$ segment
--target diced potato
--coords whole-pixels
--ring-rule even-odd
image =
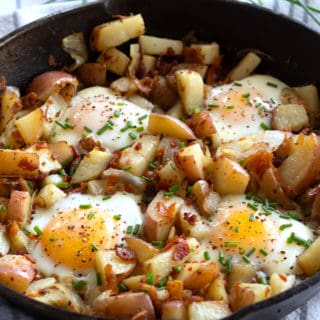
[[[222,274],[220,272],[217,277],[211,282],[207,290],[206,296],[208,299],[215,300],[220,300],[225,302],[226,303],[230,302],[229,301],[228,292],[227,294],[226,288],[226,284]]]
[[[133,293],[129,292],[120,295],[114,296],[109,296],[102,294],[96,298],[93,302],[93,308],[95,312],[99,315],[108,316],[106,317],[121,319],[131,319],[135,316],[141,312],[144,317],[143,319],[154,320],[156,319],[154,308],[151,299],[149,295],[142,292]]]
[[[275,108],[272,113],[272,119],[271,124],[273,129],[278,130],[298,132],[304,128],[309,127],[309,119],[306,110],[304,106],[300,104],[287,104],[285,105],[280,105]]]
[[[297,139],[297,141],[294,145],[294,150],[281,164],[278,169],[281,183],[290,197],[294,197],[307,189],[314,182],[320,171],[320,142],[319,137],[313,133],[307,136],[300,134]]]
[[[16,221],[11,221],[13,222],[9,222],[7,226],[7,230],[10,242],[10,252],[13,253],[19,254],[24,253],[29,253],[31,249],[31,244],[28,237],[19,227]]]
[[[260,63],[261,62],[261,58],[253,52],[249,52],[238,64],[238,65],[231,70],[227,77],[228,81],[233,81],[240,80],[250,75],[256,68]]]
[[[155,68],[156,62],[157,61],[156,57],[149,55],[144,54],[144,55],[141,56],[140,67],[141,72],[142,70],[142,76],[144,76],[148,75],[150,71],[151,71]]]
[[[131,276],[126,278],[122,280],[122,283],[130,290],[134,292],[141,291],[142,284],[145,283],[146,278],[145,275],[134,275],[136,276]]]
[[[320,257],[319,253],[320,247],[320,237],[318,237],[310,246],[310,247],[305,250],[298,258],[298,263],[299,265],[306,275],[311,276],[318,272],[320,269]]]
[[[230,304],[233,311],[237,310],[242,307],[258,302],[271,297],[271,288],[269,285],[265,285],[256,283],[252,283],[236,282],[232,287],[230,291]]]
[[[143,267],[144,273],[152,272],[155,277],[163,278],[167,276],[171,273],[172,269],[182,265],[185,261],[189,260],[192,255],[197,253],[199,249],[199,243],[196,239],[192,238],[186,238],[186,240],[182,239],[175,240],[174,239],[170,241],[175,241],[171,247],[161,252],[155,256],[147,260],[143,263]],[[182,256],[178,259],[173,257],[175,252],[182,246],[188,246],[189,250]]]
[[[105,86],[106,84],[107,72],[106,66],[104,64],[98,63],[84,63],[78,67],[76,71],[76,75],[82,84],[83,84],[87,87],[96,86]]]
[[[248,172],[238,163],[232,160],[222,156],[215,158],[215,170],[214,175],[215,189],[218,193],[223,195],[230,194],[241,194],[245,193],[247,187],[250,179]]]
[[[166,302],[162,305],[161,320],[187,320],[187,314],[186,307],[183,301],[175,300]]]
[[[54,184],[48,184],[43,187],[40,190],[35,199],[35,204],[36,204],[41,207],[48,208],[49,208],[55,203],[65,197],[66,195],[63,191]]]
[[[126,170],[131,173],[137,176],[141,176],[148,167],[148,163],[155,158],[157,148],[160,140],[158,136],[150,135],[144,135],[138,139],[132,146],[122,151],[120,157],[118,161],[118,167],[122,169],[127,168]]]
[[[141,239],[134,237],[128,236],[123,239],[126,241],[128,248],[134,251],[137,259],[140,263],[142,263],[147,260],[153,257],[157,254],[159,253],[159,249],[158,249],[149,243]]]
[[[199,138],[203,138],[208,137],[216,133],[217,132],[214,124],[213,120],[208,111],[201,111],[203,112],[194,113],[187,123],[193,131],[195,135]]]
[[[112,271],[115,275],[119,281],[127,277],[132,272],[136,265],[135,259],[124,260],[117,255],[116,250],[98,250],[95,256],[96,270],[101,274],[102,284],[105,285],[107,281],[106,266],[109,265],[112,267]]]
[[[173,73],[178,70],[184,70],[186,69],[194,71],[200,74],[202,78],[204,78],[207,72],[208,68],[209,67],[205,65],[200,63],[179,63],[172,68],[171,73]]]
[[[180,100],[177,103],[168,110],[167,110],[166,114],[172,117],[174,117],[178,119],[181,119],[183,117],[184,113],[183,106]]]
[[[42,121],[43,123],[42,117],[43,119],[42,111],[39,107],[26,115],[22,117],[15,121],[15,126],[17,127],[20,134],[23,138],[26,144],[33,144],[37,142],[41,136],[42,134]]]
[[[48,144],[48,148],[51,152],[56,160],[60,162],[59,163],[63,165],[64,163],[68,162],[73,159],[73,151],[72,146],[68,145],[67,142],[63,141],[58,141],[56,142],[55,142]]]
[[[279,294],[293,287],[295,283],[295,275],[291,275],[279,274],[275,273],[270,276],[270,283],[272,296]]]
[[[144,218],[143,230],[147,240],[150,241],[163,241],[167,239],[169,232],[175,221],[177,213],[184,202],[182,198],[175,196],[165,196],[165,193],[163,191],[159,191],[157,194],[149,204],[145,213]]]
[[[204,101],[204,85],[203,80],[200,74],[194,71],[190,70],[179,70],[175,72],[177,82],[178,90],[182,103],[187,114],[192,115],[196,109],[202,108]]]
[[[21,226],[25,225],[30,215],[31,211],[31,198],[29,192],[25,191],[21,191],[15,190],[11,192],[10,199],[8,204],[7,213],[7,219],[9,220],[13,220],[15,221]]]
[[[318,114],[320,111],[320,103],[318,91],[317,87],[314,85],[305,85],[307,86],[295,87],[294,89],[299,95],[307,104],[308,106],[314,114]]]
[[[161,134],[182,139],[192,140],[195,139],[195,136],[191,129],[183,122],[178,119],[164,114],[152,113],[149,115],[148,128],[147,128],[149,132],[155,134]]]
[[[177,154],[179,165],[182,169],[187,178],[190,182],[194,182],[200,179],[205,179],[205,156],[199,144],[195,143],[183,148],[179,149]]]
[[[1,224],[0,225],[0,257],[5,255],[9,252],[10,246],[9,238],[8,237],[5,226]]]
[[[184,204],[180,209],[178,213],[178,218],[179,226],[184,234],[195,238],[199,240],[204,239],[208,237],[211,231],[211,229],[207,222],[204,221],[194,206]]]
[[[160,181],[165,183],[170,186],[175,185],[181,185],[182,182],[185,176],[183,171],[175,165],[175,163],[171,160],[170,160],[158,171]]]
[[[183,265],[181,270],[174,279],[178,280],[182,280],[185,289],[188,289],[196,291],[207,286],[210,283],[218,276],[219,270],[215,262],[188,262]]]
[[[20,94],[19,89],[15,87],[7,86],[3,93],[2,92],[0,104],[1,106],[0,117],[0,127],[3,131],[3,129],[9,121],[13,119],[17,111],[19,111],[20,99]]]
[[[110,84],[110,88],[114,90],[116,92],[122,95],[131,95],[137,92],[137,88],[131,80],[127,77],[121,77],[117,79]]]
[[[81,161],[75,172],[71,179],[71,184],[76,184],[94,179],[96,179],[103,171],[112,157],[111,153],[99,150],[95,148],[91,151],[85,155],[85,156]]]
[[[139,43],[141,50],[142,54],[153,55],[170,55],[174,54],[175,55],[181,55],[183,51],[183,42],[179,40],[174,40],[165,38],[161,38],[152,36],[143,35],[139,37]]]
[[[124,75],[127,70],[128,66],[130,62],[130,58],[125,54],[116,48],[109,48],[101,53],[97,60],[98,63],[105,65],[107,69],[120,76]]]
[[[171,300],[182,300],[184,296],[184,290],[183,281],[181,280],[169,280],[166,285],[169,293],[170,299]]]
[[[231,311],[226,303],[222,301],[203,301],[199,302],[194,302],[190,304],[188,309],[189,315],[189,320],[199,320],[197,319],[206,320],[217,320],[222,319],[230,315],[231,315]]]
[[[93,29],[90,40],[91,44],[91,48],[96,51],[102,51],[109,48],[118,46],[126,42],[131,39],[135,38],[141,35],[145,32],[145,27],[143,19],[141,15],[142,14],[138,14],[109,22],[97,26]]]
[[[219,44],[214,42],[213,43],[207,44],[192,44],[190,47],[199,51],[199,55],[201,56],[201,61],[197,61],[200,63],[206,64],[208,65],[213,63],[218,56],[219,56],[220,52]]]
[[[57,174],[53,174],[46,176],[42,181],[42,186],[44,186],[52,184],[57,186],[60,183],[64,181],[64,179],[63,175]]]
[[[25,291],[31,282],[34,278],[36,274],[35,268],[33,263],[24,256],[20,255],[7,255],[0,258],[0,283],[1,283],[21,293],[25,292]]]
[[[256,267],[255,267],[248,265],[236,264],[236,263],[232,265],[232,267],[231,272],[229,276],[228,287],[230,288],[237,282],[249,282],[253,280],[256,275],[256,271],[257,271]]]

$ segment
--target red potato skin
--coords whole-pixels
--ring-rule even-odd
[[[11,192],[10,199],[8,205],[7,215],[7,219],[16,221],[20,226],[23,226],[26,222],[28,218],[28,215],[29,211],[27,207],[29,206],[30,202],[30,196],[28,192],[26,191],[22,191],[14,190]]]

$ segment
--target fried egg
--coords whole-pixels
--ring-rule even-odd
[[[271,113],[274,108],[281,103],[281,91],[288,86],[276,78],[266,75],[254,75],[233,83],[211,88],[206,99],[205,103],[211,111],[210,114],[214,122],[220,142],[226,142],[236,140],[242,137],[258,133],[269,128],[271,124]]]
[[[142,214],[138,204],[139,198],[130,194],[118,192],[110,197],[96,196],[77,193],[73,193],[57,202],[50,209],[44,209],[40,208],[36,209],[32,216],[32,222],[27,228],[33,233],[38,235],[37,239],[34,241],[31,253],[35,260],[38,270],[46,276],[55,275],[61,276],[72,275],[78,276],[88,274],[94,270],[95,262],[95,254],[97,250],[106,249],[113,249],[117,245],[122,243],[122,239],[126,232],[128,226],[136,227],[142,224]]]
[[[296,262],[297,258],[306,248],[313,238],[313,234],[311,230],[301,222],[290,217],[295,217],[292,213],[290,214],[279,211],[271,206],[246,199],[246,195],[231,195],[223,197],[215,212],[208,236],[208,240],[202,243],[204,250],[210,250],[212,257],[220,266],[219,257],[223,257],[232,256],[232,263],[243,264],[257,266],[265,271],[268,276],[275,272],[289,274],[294,274],[296,270]]]
[[[103,147],[110,151],[114,151],[129,145],[141,134],[145,132],[147,127],[148,116],[151,110],[142,108],[131,102],[123,98],[116,95],[112,90],[101,87],[92,87],[80,91],[71,101],[71,105],[58,120],[52,134],[51,141],[65,141],[71,145],[77,145],[80,140],[85,137],[92,137],[95,141],[100,141]]]

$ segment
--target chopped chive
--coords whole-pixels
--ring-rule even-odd
[[[102,276],[100,272],[97,272],[96,275],[97,286],[101,286],[102,284]]]
[[[209,260],[211,259],[210,256],[209,252],[207,251],[205,251],[204,254],[204,259],[208,261]]]
[[[245,255],[245,256],[249,257],[255,252],[256,248],[254,247],[253,247],[249,249]]]
[[[237,245],[238,245],[236,241],[226,241],[224,244],[225,247],[237,247]]]
[[[68,123],[65,123],[65,128],[68,129],[74,129],[75,125],[72,125]]]
[[[133,167],[129,165],[123,168],[121,169],[124,171],[128,171]]]
[[[163,241],[152,241],[151,244],[156,247],[163,247],[164,244]]]
[[[225,107],[227,108],[225,109],[234,109],[234,105],[229,105]]]
[[[178,149],[180,149],[184,148],[186,144],[184,143],[186,142],[179,142],[178,145]]]
[[[61,183],[57,183],[57,187],[61,188],[62,189],[70,188],[69,187],[69,183],[67,182],[59,182]]]
[[[255,195],[251,192],[247,192],[246,195],[246,199],[248,200],[252,200],[254,196]]]
[[[7,212],[7,206],[3,204],[2,206],[1,204],[0,211],[0,212],[4,213]]]
[[[257,103],[255,106],[255,108],[259,108],[261,105],[261,103]]]
[[[249,258],[245,255],[244,256],[243,254],[242,259],[248,264],[251,262]]]
[[[260,128],[262,128],[264,130],[269,130],[270,129],[268,125],[263,122],[260,123]]]
[[[219,251],[218,256],[218,260],[224,267],[225,265],[225,261],[224,260],[225,256],[223,251]]]
[[[90,220],[94,217],[94,212],[90,212],[89,214],[88,212],[87,219]]]
[[[297,237],[293,231],[290,236],[287,240],[287,243],[291,243],[295,242],[296,244],[306,246],[304,247],[309,247],[312,241],[310,240],[306,240],[298,236]]]
[[[60,169],[59,173],[61,176],[65,176],[66,175],[66,171],[62,168],[63,169]]]
[[[288,224],[284,224],[279,227],[279,230],[283,231],[284,230],[287,228],[290,228],[292,225],[292,223]]]
[[[276,101],[272,98],[270,98],[270,100],[272,104],[276,104]]]
[[[231,273],[232,267],[232,262],[231,264],[233,257],[232,255],[231,255],[227,257],[226,260],[225,264],[226,266],[226,273],[229,274]]]
[[[267,256],[268,254],[268,252],[264,249],[262,247],[259,251],[262,255]]]
[[[133,140],[137,139],[137,135],[133,132],[129,132],[128,134],[131,139]]]
[[[239,230],[239,226],[236,226],[234,230],[235,232],[239,233],[240,229]]]
[[[115,116],[113,117],[119,118],[121,114],[119,110],[115,110],[113,114]]]
[[[126,123],[127,128],[134,128],[133,124],[131,120],[127,121],[127,125]]]
[[[209,222],[212,222],[214,219],[214,214],[211,214],[208,219]]]
[[[242,94],[243,99],[244,98],[246,98],[250,97],[250,93],[244,93],[246,94]]]
[[[49,241],[52,242],[56,241],[56,238],[52,237],[51,238],[50,236]]]
[[[142,126],[138,127],[136,129],[137,132],[143,132],[144,131],[144,127]]]
[[[74,166],[70,166],[69,173],[69,174],[71,177],[74,173],[76,169],[76,167]]]
[[[81,209],[90,209],[92,207],[91,204],[80,204],[79,207]]]
[[[112,197],[111,195],[107,195],[102,198],[103,201],[108,200]]]
[[[176,170],[176,166],[171,162],[170,163],[170,167],[174,170]]]
[[[155,281],[154,280],[154,274],[151,272],[150,272],[146,274],[146,282],[151,285],[154,285]]]
[[[92,251],[98,251],[99,249],[97,245],[93,243],[90,244],[91,246]]]
[[[97,135],[102,135],[105,131],[109,129],[112,130],[112,124],[111,126],[109,122],[108,121],[105,125],[98,130],[97,131]]]
[[[124,127],[120,129],[120,132],[124,132],[128,130],[130,128],[126,127]]]
[[[289,216],[284,214],[280,214],[279,217],[283,219],[289,220],[291,218]]]
[[[138,121],[141,121],[147,118],[148,115],[147,114],[140,116],[138,119]]]
[[[71,156],[67,158],[62,162],[62,166],[67,166],[69,163],[70,165],[70,163],[73,159],[73,157]]]
[[[241,247],[239,249],[239,254],[245,254],[245,249]]]
[[[42,235],[43,232],[41,230],[37,224],[35,227],[34,225],[34,231],[38,234],[36,235],[40,235],[38,236]]]
[[[114,214],[113,219],[117,221],[121,220],[121,215],[115,215]]]
[[[123,292],[126,291],[128,291],[128,287],[124,284],[123,283],[119,283],[118,285],[118,289]]]
[[[114,126],[114,124],[115,124],[113,120],[109,119],[107,121],[108,124],[109,122],[110,126]]]
[[[66,129],[66,128],[65,124],[64,124],[58,120],[55,120],[55,123],[59,126],[64,129]]]
[[[160,287],[165,287],[167,283],[167,279],[165,278],[163,278],[159,280],[158,285]]]
[[[195,114],[200,113],[201,109],[199,107],[195,107],[197,108],[194,108],[193,113]]]
[[[129,225],[126,230],[126,234],[132,234],[133,230],[133,226],[131,225]]]
[[[288,215],[291,219],[296,220],[300,220],[299,216],[296,214],[292,212],[288,212]]]
[[[140,224],[136,224],[134,227],[132,234],[134,235],[138,235],[140,227]]]
[[[249,221],[252,222],[254,221],[255,215],[254,213],[251,213],[249,217]]]
[[[261,115],[263,114],[265,110],[263,106],[261,107],[259,107],[258,110],[258,114]]]
[[[210,104],[207,106],[209,109],[218,108],[219,108],[219,105],[215,104]]]
[[[238,82],[236,82],[232,83],[236,86],[241,87],[242,85],[242,84]]]
[[[150,178],[145,176],[141,176],[141,179],[149,183],[152,183],[154,181]]]
[[[86,284],[86,282],[84,280],[80,280],[76,282],[73,284],[73,289],[78,290],[76,291],[83,289]]]
[[[253,210],[256,211],[258,210],[258,206],[256,204],[252,203],[248,202],[250,203],[247,203],[247,207],[248,207]]]
[[[182,269],[181,265],[179,265],[175,267],[176,272],[180,273]]]
[[[157,167],[153,162],[149,161],[148,164],[148,166],[152,169],[157,169]]]
[[[267,285],[268,283],[266,276],[263,272],[257,272],[258,282],[261,284]]]
[[[276,83],[270,82],[268,80],[267,85],[274,88],[277,88],[278,86]]]
[[[117,102],[118,107],[119,106],[121,106],[125,105],[125,103],[121,101]]]

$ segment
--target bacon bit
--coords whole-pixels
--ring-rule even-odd
[[[184,213],[183,214],[183,219],[187,221],[191,226],[194,226],[196,224],[197,220],[197,216],[190,213],[191,212],[186,212]]]
[[[204,301],[204,298],[200,296],[194,295],[190,296],[185,296],[184,301],[188,304],[192,304],[194,302],[199,302]]]
[[[142,144],[139,142],[137,142],[134,147],[134,149],[138,151],[142,149]]]
[[[114,295],[118,294],[119,290],[116,276],[112,269],[112,265],[108,264],[104,267],[105,285],[102,289],[103,291],[107,290],[111,290],[111,294]]]
[[[33,109],[41,106],[42,105],[42,101],[38,99],[38,95],[34,92],[30,92],[21,98],[22,108],[25,109]]]
[[[130,16],[128,16],[117,14],[115,15],[112,15],[113,20],[114,19],[118,19],[122,20],[128,17]]]
[[[181,238],[179,238],[178,242],[174,247],[172,256],[174,261],[179,261],[186,257],[189,254],[190,250],[189,246],[186,240]]]
[[[159,213],[160,214],[165,217],[172,218],[174,216],[175,208],[175,203],[170,204],[170,206],[168,207],[162,202],[158,202],[157,205],[157,209]]]
[[[286,282],[287,280],[287,276],[283,274],[279,274],[279,278],[283,281]]]
[[[204,59],[204,55],[202,53],[200,48],[196,48],[186,47],[185,46],[183,54],[187,63],[198,63],[202,64]]]
[[[116,253],[118,257],[122,259],[127,261],[134,260],[135,260],[135,255],[134,251],[129,249],[118,247],[116,247]]]
[[[39,165],[34,163],[29,162],[27,159],[23,159],[19,162],[18,166],[23,169],[29,171],[33,171],[39,168]]]
[[[22,110],[23,106],[20,102],[15,102],[13,105],[12,110],[14,114],[15,114],[21,110]]]
[[[1,91],[5,90],[6,86],[6,81],[4,76],[0,76],[0,91]]]
[[[80,153],[82,150],[85,151],[89,152],[91,151],[95,148],[103,149],[102,144],[100,141],[96,141],[93,137],[88,137],[80,141],[79,146],[81,150]]]
[[[184,295],[183,290],[184,290],[183,281],[181,280],[169,280],[171,281],[167,281],[167,288],[169,292],[170,298],[170,300],[183,300]]]
[[[55,67],[57,64],[53,55],[50,54],[48,57],[48,62],[49,66]]]
[[[213,63],[208,69],[205,82],[209,85],[212,85],[217,82],[221,80],[223,74],[221,65],[223,57],[222,55],[221,55],[217,57]]]
[[[121,157],[121,151],[118,150],[113,153],[113,156],[109,163],[109,167],[112,168],[118,168],[119,161]]]
[[[264,150],[261,150],[250,156],[247,161],[247,168],[255,173],[259,176],[262,177],[262,176],[266,170],[270,168],[272,164],[272,154]]]
[[[6,231],[11,239],[13,237],[16,235],[17,235],[17,234],[20,229],[16,221],[12,220],[8,221],[8,223],[6,227]]]
[[[45,141],[39,141],[41,142],[37,142],[36,147],[35,145],[36,150],[46,149],[48,146],[47,142]]]
[[[140,80],[136,78],[131,79],[141,93],[146,95],[148,96],[151,92],[153,84],[153,79],[152,79],[149,77],[145,77]]]

